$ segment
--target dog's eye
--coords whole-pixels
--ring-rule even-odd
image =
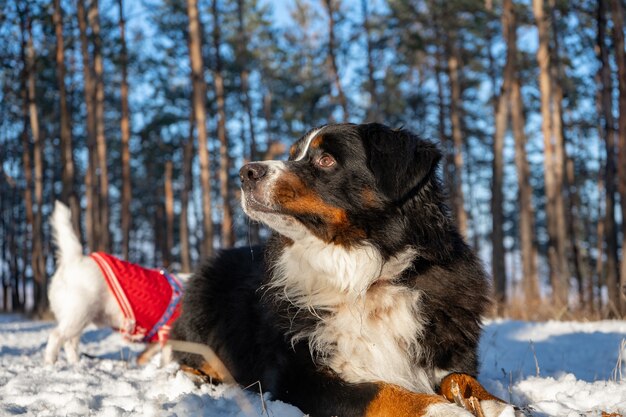
[[[325,168],[328,168],[333,166],[336,162],[335,160],[331,155],[327,154],[322,154],[316,162],[318,166]]]

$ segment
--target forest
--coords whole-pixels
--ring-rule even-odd
[[[245,161],[284,158],[289,145],[312,127],[330,123],[375,121],[411,130],[439,144],[444,153],[441,174],[456,223],[467,240],[481,256],[493,278],[494,314],[523,318],[616,318],[626,316],[626,67],[623,0],[14,0],[2,4],[0,19],[0,309],[42,316],[47,310],[47,286],[54,269],[54,248],[47,220],[57,199],[71,206],[75,228],[88,251],[106,251],[147,266],[189,272],[218,249],[259,243],[270,233],[247,219],[240,208],[238,169]]]

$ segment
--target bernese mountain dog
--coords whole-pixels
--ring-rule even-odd
[[[328,125],[309,131],[291,147],[288,161],[249,162],[240,169],[243,210],[252,220],[262,222],[274,231],[265,246],[223,250],[191,277],[183,299],[182,312],[172,331],[172,338],[211,346],[241,386],[249,386],[257,382],[276,399],[293,404],[311,416],[471,416],[473,403],[478,401],[484,416],[511,415],[513,408],[490,394],[474,378],[478,371],[477,347],[481,331],[481,318],[489,304],[488,278],[478,258],[464,241],[453,222],[443,196],[437,170],[441,154],[436,146],[408,131],[373,123]],[[178,352],[173,357],[186,368],[219,379],[200,355]]]

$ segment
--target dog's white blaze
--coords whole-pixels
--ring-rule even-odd
[[[271,201],[271,195],[273,191],[274,185],[278,178],[280,173],[284,172],[286,168],[285,163],[282,161],[271,160],[269,161],[260,162],[267,167],[267,172],[264,177],[266,177],[262,186],[263,188],[263,201],[266,202]]]
[[[309,134],[305,140],[305,144],[299,155],[295,158],[295,162],[303,159],[308,151],[310,145],[312,141],[322,129],[321,128],[319,129],[315,129]]]
[[[413,362],[424,353],[415,338],[423,331],[423,324],[418,320],[419,292],[389,283],[410,265],[415,253],[414,249],[408,249],[385,263],[379,253],[372,245],[349,249],[337,245],[327,244],[309,233],[305,236],[294,240],[294,244],[286,248],[278,261],[272,285],[282,290],[284,297],[296,306],[313,312],[326,313],[313,330],[292,335],[292,341],[306,339],[317,359],[335,371],[345,380],[351,382],[382,381],[396,384],[411,390],[427,393],[433,392],[429,376]]]

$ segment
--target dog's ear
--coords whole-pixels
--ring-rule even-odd
[[[373,123],[360,126],[361,134],[366,148],[368,165],[376,180],[379,190],[393,202],[402,203],[411,198],[426,182],[435,172],[442,155],[436,145],[420,138],[408,131],[401,129],[395,130],[381,124]]]

